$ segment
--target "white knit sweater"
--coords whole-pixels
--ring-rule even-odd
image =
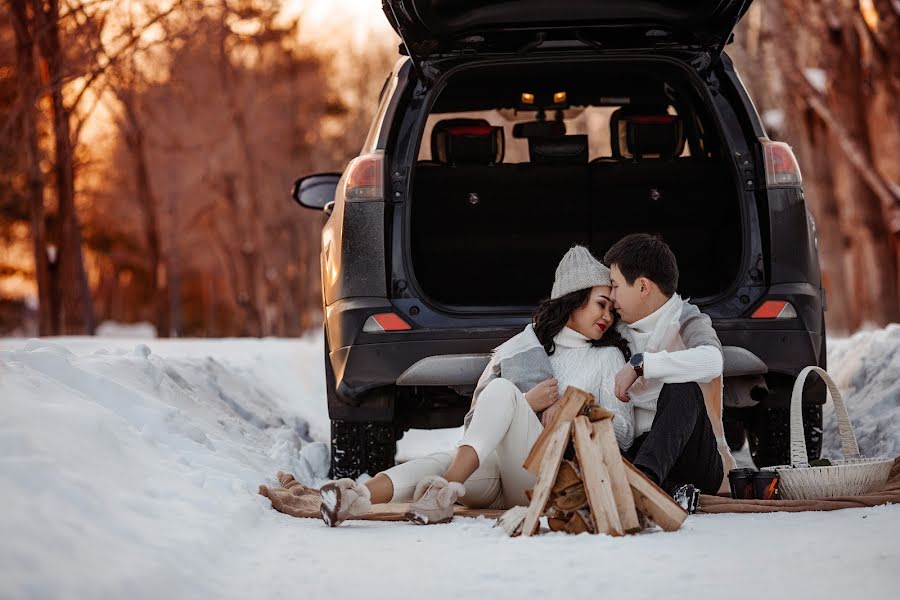
[[[554,338],[556,349],[549,359],[558,383],[560,397],[564,394],[567,387],[571,385],[593,394],[598,404],[604,408],[616,414],[613,420],[613,427],[619,447],[623,450],[630,448],[634,438],[634,409],[630,403],[623,403],[616,398],[614,392],[616,375],[624,366],[625,362],[621,351],[614,347],[592,347],[589,338],[570,328],[564,327]]]

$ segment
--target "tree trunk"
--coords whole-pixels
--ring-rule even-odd
[[[897,287],[897,259],[879,198],[863,180],[849,159],[836,132],[837,127],[830,127],[827,149],[832,165],[832,177],[843,223],[843,229],[850,242],[848,258],[851,276],[848,288],[853,291],[863,323],[867,321],[883,324],[900,319],[900,300]],[[864,118],[866,107],[862,91],[866,84],[863,79],[861,50],[864,40],[855,24],[858,12],[857,3],[844,0],[839,15],[843,26],[834,44],[835,59],[827,99],[828,106],[840,127],[860,149],[866,164],[872,165],[871,146]]]
[[[44,211],[44,180],[41,168],[38,143],[36,105],[37,90],[35,73],[34,44],[27,14],[26,0],[11,0],[11,4],[16,41],[17,81],[19,100],[22,104],[22,126],[27,166],[27,183],[33,245],[35,277],[38,291],[38,318],[39,336],[54,335],[60,333],[54,327],[50,283],[46,242],[46,231]]]
[[[239,206],[236,182],[236,176],[229,174],[224,177],[226,204],[231,210],[236,222],[236,227],[240,231],[238,241],[241,245],[236,254],[234,250],[234,240],[228,240],[220,236],[225,246],[227,254],[233,256],[238,253],[241,258],[243,278],[238,278],[237,258],[230,258],[236,295],[236,302],[243,310],[244,314],[243,335],[252,336],[260,336],[262,324],[259,304],[255,303],[255,295],[256,289],[254,283],[258,274],[258,267],[253,260],[255,253],[246,248],[246,232],[241,231],[245,228],[246,223],[241,223],[244,219]]]
[[[93,333],[95,328],[91,295],[83,260],[81,232],[74,200],[74,167],[69,124],[69,113],[65,106],[62,92],[63,60],[59,34],[59,11],[58,0],[32,0],[39,49],[46,68],[47,84],[50,89],[55,148],[55,169],[59,209],[60,235],[58,256],[62,317],[62,333]]]
[[[116,90],[117,97],[122,105],[127,121],[128,130],[124,136],[132,155],[136,190],[136,197],[144,219],[144,226],[147,239],[148,261],[148,269],[151,286],[150,292],[155,306],[157,334],[161,337],[169,337],[172,328],[170,318],[168,284],[168,266],[162,251],[158,212],[159,204],[153,192],[151,179],[149,173],[146,144],[143,126],[140,121],[131,88]]]
[[[769,137],[790,142],[801,164],[808,206],[816,219],[819,231],[819,252],[828,299],[827,323],[830,334],[847,334],[867,323],[882,325],[900,320],[900,160],[900,108],[896,101],[900,87],[900,18],[890,0],[876,0],[871,5],[853,0],[828,0],[813,4],[796,0],[756,0],[734,35],[736,43],[728,48],[761,112]]]
[[[240,249],[243,259],[246,278],[248,302],[251,329],[249,334],[255,336],[271,335],[266,316],[266,267],[263,249],[262,208],[259,199],[259,188],[256,163],[244,114],[239,105],[235,92],[235,83],[228,54],[225,45],[227,27],[224,22],[220,25],[219,48],[219,71],[223,94],[227,104],[243,161],[243,175],[247,182],[247,202],[236,202],[231,204],[239,209],[237,215],[240,232]]]

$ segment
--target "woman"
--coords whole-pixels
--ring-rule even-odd
[[[413,501],[406,517],[419,524],[449,522],[456,501],[473,508],[503,508],[529,504],[524,491],[534,486],[534,476],[522,466],[534,442],[559,407],[560,392],[572,384],[593,394],[601,406],[617,414],[612,423],[621,449],[625,450],[633,443],[634,421],[632,405],[620,402],[614,396],[614,377],[630,357],[627,343],[614,328],[616,318],[611,300],[609,269],[593,257],[587,248],[578,245],[569,250],[558,266],[550,299],[541,303],[534,314],[533,324],[497,348],[477,385],[470,410],[465,419],[464,433],[454,454],[442,453],[415,459],[381,472],[361,486],[349,478],[330,482],[321,488],[321,515],[327,524],[334,526],[349,517],[368,513],[372,503]]]

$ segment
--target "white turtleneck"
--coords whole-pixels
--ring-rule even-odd
[[[568,327],[564,327],[554,338],[556,349],[549,359],[558,384],[560,396],[564,395],[566,388],[571,385],[593,394],[598,404],[616,415],[612,422],[617,441],[622,450],[629,448],[634,438],[634,410],[632,404],[619,401],[614,395],[615,376],[624,366],[625,362],[621,351],[614,347],[592,347],[589,338]]]

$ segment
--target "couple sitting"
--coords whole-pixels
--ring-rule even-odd
[[[575,246],[560,260],[550,298],[540,304],[526,329],[497,348],[477,385],[462,437],[454,453],[439,453],[409,461],[379,473],[363,485],[344,478],[322,486],[322,519],[332,527],[349,517],[369,512],[372,503],[412,502],[407,517],[420,524],[449,522],[456,501],[473,508],[503,508],[529,504],[524,491],[534,486],[535,477],[522,466],[532,446],[557,409],[560,395],[570,384],[591,393],[602,407],[614,413],[613,427],[622,454],[691,512],[696,510],[700,490],[715,494],[723,480],[723,455],[731,459],[724,439],[715,437],[700,385],[722,376],[723,358],[719,341],[708,317],[675,293],[679,273],[673,253],[660,238],[637,233],[620,240],[606,254],[602,265],[585,247]]]

